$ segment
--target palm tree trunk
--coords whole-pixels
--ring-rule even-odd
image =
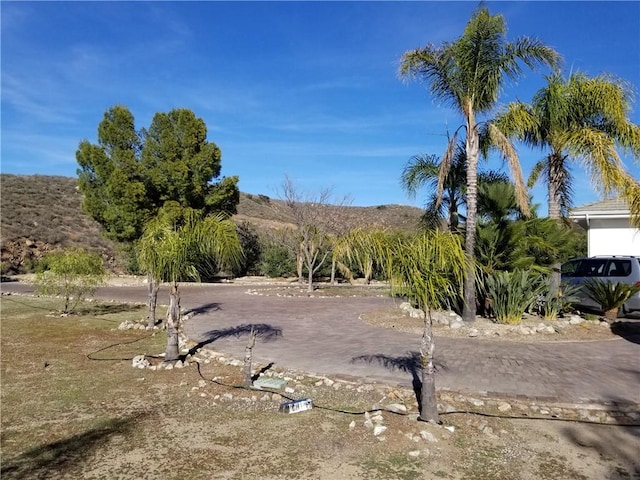
[[[467,272],[464,284],[464,291],[463,320],[467,322],[474,322],[476,318],[476,306],[475,283],[474,267],[475,259],[474,251],[475,247],[477,216],[477,174],[479,150],[479,136],[475,124],[473,112],[470,112],[467,122],[466,149],[468,165],[467,166],[467,212],[465,246],[465,252],[467,259]]]
[[[156,314],[157,300],[160,282],[154,280],[152,276],[148,274],[148,304],[147,327],[152,329],[155,325],[156,321]]]
[[[170,304],[167,313],[167,342],[165,356],[165,362],[175,361],[179,359],[179,350],[178,333],[180,318],[180,296],[177,282],[174,282],[170,291]]]
[[[425,320],[420,352],[422,376],[421,380],[420,401],[420,416],[418,420],[435,423],[439,423],[439,417],[437,407],[437,402],[435,384],[435,369],[433,359],[435,344],[432,332],[432,324],[431,311],[429,308],[425,313]]]
[[[548,217],[558,223],[561,221],[561,185],[558,184],[558,179],[563,177],[562,161],[557,159],[554,155],[549,158],[548,179]],[[561,262],[554,262],[551,266],[551,272],[549,294],[557,297],[561,282]]]

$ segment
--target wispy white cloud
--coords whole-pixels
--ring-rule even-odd
[[[81,139],[76,139],[74,135],[65,136],[58,134],[33,133],[22,131],[9,131],[3,130],[2,161],[2,170],[12,172],[54,174],[69,176],[74,176],[77,168],[75,153]]]

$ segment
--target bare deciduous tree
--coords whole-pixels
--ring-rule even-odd
[[[304,192],[298,189],[290,177],[285,176],[280,193],[286,209],[295,226],[295,230],[289,238],[290,242],[295,239],[298,264],[299,279],[301,275],[301,267],[305,267],[307,272],[308,292],[313,291],[313,276],[331,255],[336,236],[345,230],[345,222],[341,213],[341,208],[350,204],[349,196],[332,201],[332,188],[325,188],[316,193]]]

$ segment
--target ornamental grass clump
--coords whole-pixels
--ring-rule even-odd
[[[584,284],[584,290],[588,297],[600,305],[606,319],[613,322],[617,317],[619,309],[629,298],[640,291],[640,285],[627,284],[619,282],[604,281],[600,279],[589,279]]]
[[[511,272],[497,272],[487,277],[485,281],[485,285],[486,293],[492,307],[496,322],[503,324],[516,324],[520,323],[524,312],[532,306],[536,301],[544,286],[539,276],[524,270],[515,270]]]

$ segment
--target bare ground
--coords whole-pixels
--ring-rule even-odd
[[[2,296],[2,332],[2,479],[54,478],[121,479],[138,478],[243,479],[247,478],[334,479],[544,479],[639,479],[640,428],[549,420],[516,419],[461,413],[442,414],[443,426],[418,422],[415,396],[405,396],[390,386],[328,381],[299,372],[271,370],[262,365],[254,365],[254,372],[264,369],[275,378],[283,378],[294,393],[275,393],[237,388],[241,380],[241,368],[222,361],[199,361],[179,370],[139,370],[131,367],[132,355],[161,353],[165,334],[114,329],[123,318],[140,319],[144,312],[139,307],[92,306],[80,316],[61,317],[48,315],[52,306],[46,300]],[[381,425],[388,428],[378,436],[366,425],[364,412],[386,406],[391,401],[408,407],[406,416],[382,411]],[[313,398],[314,409],[290,415],[277,412],[287,398]],[[396,329],[406,319],[393,312],[378,312],[365,320]],[[421,320],[412,319],[400,328],[417,328]],[[160,359],[148,357],[152,364],[160,364]]]

